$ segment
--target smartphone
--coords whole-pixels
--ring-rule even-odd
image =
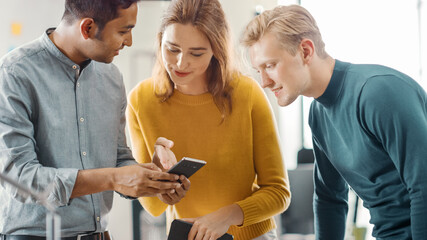
[[[188,235],[191,229],[192,225],[192,223],[186,222],[182,220],[178,219],[176,219],[172,222],[171,227],[168,236],[168,240],[186,240],[188,239]],[[226,233],[224,235],[217,239],[220,240],[232,240],[234,239],[233,235]]]
[[[168,173],[171,173],[179,175],[183,175],[187,178],[188,178],[205,165],[207,163],[205,161],[187,157],[183,157],[181,160],[168,170]]]

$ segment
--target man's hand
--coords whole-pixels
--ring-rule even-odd
[[[156,141],[154,148],[154,152],[152,162],[155,164],[164,171],[170,169],[173,165],[177,163],[177,160],[174,153],[171,150],[174,144],[173,141],[167,139],[163,137],[159,137]]]
[[[181,185],[177,188],[176,188],[174,193],[169,193],[157,194],[158,198],[163,202],[170,205],[173,205],[177,203],[183,198],[184,198],[187,192],[190,188],[191,184],[189,180],[183,175],[180,176]]]
[[[178,180],[178,176],[173,174],[165,173],[153,163],[148,163],[146,164],[141,164],[128,166],[117,168],[114,174],[113,181],[113,189],[118,192],[125,195],[133,197],[151,196],[155,196],[158,194],[175,194],[175,189],[179,188],[180,184],[176,182]],[[166,180],[164,181],[158,181],[160,180]]]

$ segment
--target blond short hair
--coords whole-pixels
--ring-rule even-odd
[[[249,47],[251,46],[261,39],[266,33],[273,33],[276,37],[282,47],[288,51],[291,55],[295,56],[299,45],[302,39],[311,39],[314,43],[317,55],[322,58],[326,58],[328,55],[325,50],[325,45],[322,39],[320,31],[314,18],[306,9],[298,5],[291,5],[289,6],[278,6],[271,10],[268,10],[257,16],[248,24],[242,37],[241,42],[244,46]]]

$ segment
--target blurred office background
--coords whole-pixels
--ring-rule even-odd
[[[270,9],[278,5],[300,4],[308,9],[316,18],[326,44],[326,50],[334,58],[355,63],[373,63],[385,65],[395,68],[411,76],[427,89],[427,47],[426,42],[427,12],[424,0],[258,0],[220,0],[223,6],[231,26],[238,56],[245,58],[244,50],[238,45],[238,40],[246,24],[258,13],[266,9]],[[312,198],[312,165],[309,163],[298,163],[298,153],[304,153],[301,148],[312,148],[310,130],[307,122],[308,110],[312,99],[302,98],[285,108],[279,108],[274,97],[267,91],[273,107],[279,129],[284,159],[290,172],[291,188],[294,194],[293,202],[288,212],[277,217],[279,234],[294,233],[286,236],[282,239],[301,239],[297,233],[306,235],[305,239],[312,239],[313,227],[311,204]],[[49,27],[53,27],[58,24],[62,15],[64,0],[0,0],[0,57],[20,45],[38,37]],[[155,54],[155,38],[163,11],[168,5],[169,1],[141,1],[139,7],[138,23],[133,32],[133,46],[124,50],[113,62],[122,70],[128,92],[139,82],[150,76]],[[116,195],[112,213],[110,217],[110,230],[115,238],[120,240],[143,239],[164,239],[164,218],[151,218],[147,213],[136,208],[139,203],[122,199]],[[351,229],[366,229],[366,239],[373,239],[371,235],[372,227],[369,223],[369,212],[361,206],[362,202],[351,192],[349,198],[348,230],[346,239],[354,239]],[[243,65],[245,73],[254,74],[249,65]],[[300,155],[300,160],[304,162],[307,156]],[[243,62],[249,63],[247,59]]]

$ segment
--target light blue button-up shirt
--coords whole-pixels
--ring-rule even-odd
[[[105,231],[108,221],[107,214],[112,206],[113,192],[109,191],[70,199],[77,175],[78,169],[89,169],[124,166],[136,163],[126,143],[125,132],[125,119],[126,97],[122,76],[115,65],[91,61],[82,69],[58,50],[48,37],[50,29],[38,39],[11,52],[0,60],[0,172],[16,180],[21,184],[36,191],[44,191],[52,182],[54,187],[48,196],[49,202],[57,206],[61,219],[61,228],[62,236],[73,236],[84,233]],[[45,235],[45,223],[46,210],[33,199],[26,199],[19,195],[15,189],[6,183],[0,183],[0,234]]]

